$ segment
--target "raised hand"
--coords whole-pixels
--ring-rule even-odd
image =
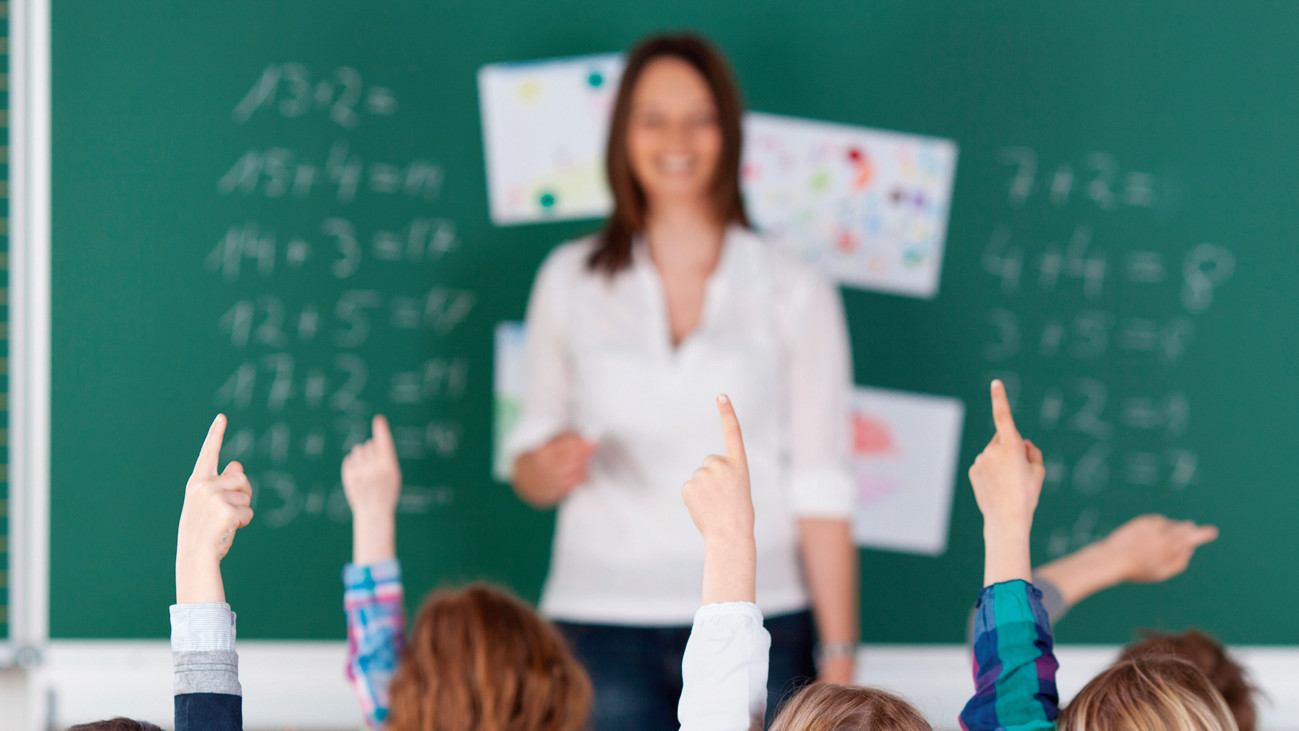
[[[394,444],[387,420],[380,414],[372,419],[372,438],[353,447],[342,463],[341,474],[345,495],[353,515],[353,561],[357,564],[368,564],[395,556],[395,513],[400,496],[402,479]]]
[[[969,471],[977,502],[987,524],[1029,528],[1039,498],[1045,470],[1041,451],[1029,441],[1022,438],[1016,427],[1006,395],[1004,385],[998,380],[993,380],[991,388],[992,408],[996,431],[992,439],[976,459]]]
[[[1135,517],[1116,529],[1102,541],[1102,545],[1118,566],[1122,567],[1121,582],[1153,583],[1165,581],[1185,571],[1196,549],[1218,537],[1218,528],[1210,525],[1201,526],[1191,521],[1176,521],[1161,515],[1152,514]]]
[[[249,523],[254,515],[251,507],[252,489],[240,463],[231,461],[222,472],[218,472],[220,451],[227,422],[225,415],[218,415],[209,430],[187,485],[178,531],[176,566],[177,604],[225,601],[219,565],[231,547],[235,532]]]
[[[557,503],[587,480],[589,463],[598,445],[572,432],[563,432],[535,450],[520,457],[515,464],[515,484],[517,492],[528,502],[537,507],[550,507]]]
[[[703,598],[704,603],[732,601],[753,601],[755,592],[756,552],[754,540],[754,511],[750,489],[748,468],[740,426],[729,398],[723,395],[717,399],[725,442],[726,456],[709,455],[682,488],[682,496],[691,517],[705,541],[705,572]]]
[[[1003,383],[994,379],[991,388],[992,410],[997,432],[968,471],[978,506],[983,515],[986,548],[985,585],[1013,579],[1029,580],[1031,573],[1028,546],[1028,540],[1045,473],[1041,450],[1022,438],[1015,425]]]

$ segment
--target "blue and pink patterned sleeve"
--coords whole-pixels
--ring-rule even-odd
[[[974,672],[976,691],[960,715],[961,727],[967,731],[1025,731],[1055,728],[1058,711],[1058,696],[1055,681],[1058,664],[1053,653],[1053,639],[1050,623],[1042,604],[1042,593],[1029,582],[1017,580],[988,586],[980,593],[976,606],[974,641]]]
[[[388,717],[390,684],[399,666],[405,644],[405,619],[399,562],[394,558],[372,564],[344,566],[343,577],[345,587],[344,606],[347,619],[348,641],[347,676],[360,703],[367,726],[372,729],[383,729]]]

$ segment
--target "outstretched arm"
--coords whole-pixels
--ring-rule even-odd
[[[239,462],[231,462],[218,473],[218,461],[227,418],[218,414],[210,428],[187,485],[178,531],[176,562],[176,604],[171,607],[175,721],[177,731],[234,731],[242,728],[242,707],[235,646],[235,617],[226,601],[219,563],[229,551],[236,531],[251,522],[251,486]]]
[[[1149,514],[1131,519],[1104,538],[1077,551],[1038,568],[1035,573],[1058,588],[1066,606],[1072,606],[1097,593],[1122,583],[1158,583],[1174,577],[1185,571],[1197,548],[1218,538],[1218,528],[1210,525],[1198,525],[1191,521],[1176,521],[1161,515]]]
[[[372,729],[381,727],[387,721],[389,685],[399,665],[405,642],[403,592],[395,547],[395,515],[401,489],[401,474],[389,426],[384,416],[375,416],[372,423],[372,439],[354,447],[342,463],[342,483],[353,517],[353,561],[344,568],[344,606],[348,627],[348,655],[346,672],[360,703],[366,723]]]
[[[762,616],[755,604],[756,550],[754,539],[754,510],[751,497],[747,462],[739,423],[728,397],[717,397],[727,455],[710,455],[682,489],[683,499],[705,542],[705,555],[702,606],[697,613],[683,660],[683,689],[678,712],[683,731],[742,731],[752,728],[761,729],[765,711],[770,637],[762,625]]]

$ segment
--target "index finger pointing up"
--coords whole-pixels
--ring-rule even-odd
[[[1016,427],[1008,401],[1004,385],[1000,380],[993,380],[991,387],[992,412],[996,428],[997,435],[1010,439],[1021,440],[1020,435]]]
[[[747,467],[745,452],[740,425],[737,418],[732,404],[727,396],[723,394],[717,397],[718,410],[721,417],[725,446],[728,458]]]
[[[383,415],[375,415],[372,421],[372,435],[374,443],[383,451],[389,453],[395,453],[395,448],[389,425],[386,419]]]
[[[211,425],[196,462],[193,473],[193,477],[212,477],[218,475],[218,463],[227,421],[223,414],[218,414]]]

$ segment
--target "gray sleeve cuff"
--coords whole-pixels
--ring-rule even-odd
[[[196,693],[212,693],[241,696],[241,688],[238,678],[238,667],[237,654],[232,650],[173,652],[174,684],[174,695]]]
[[[174,604],[170,607],[171,627],[171,643],[173,652],[235,651],[235,627],[236,617],[228,604],[224,603]]]
[[[1042,594],[1042,603],[1052,627],[1065,616],[1069,607],[1058,587],[1040,574],[1033,574],[1032,583]]]
[[[1033,574],[1031,583],[1042,593],[1042,604],[1052,628],[1067,612],[1069,607],[1058,587],[1044,577],[1038,574]],[[976,610],[971,610],[967,625],[967,645],[973,644]]]

